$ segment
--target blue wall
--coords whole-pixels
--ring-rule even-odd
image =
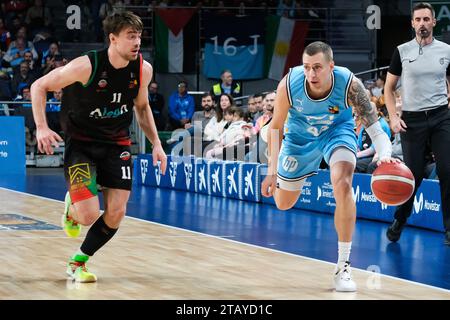
[[[174,189],[207,194],[269,204],[274,204],[273,198],[261,197],[260,185],[268,166],[256,163],[222,161],[218,160],[208,160],[191,157],[176,157],[168,156],[168,166],[165,176],[160,173],[159,166],[153,168],[151,155],[141,154],[135,162],[135,171],[138,183],[149,186]],[[426,228],[438,231],[443,231],[439,181],[425,179],[419,189],[415,197],[412,215],[408,221],[409,225]],[[302,194],[295,206],[297,208],[306,210],[330,213],[334,212],[335,202],[328,170],[320,170],[317,175],[308,178],[302,190]],[[381,221],[391,222],[393,218],[395,207],[383,205],[373,195],[370,188],[370,175],[355,173],[352,189],[357,208],[357,217]]]

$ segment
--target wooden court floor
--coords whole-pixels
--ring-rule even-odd
[[[0,299],[221,299],[408,299],[450,299],[450,291],[360,270],[353,269],[354,277],[358,285],[358,293],[336,293],[332,286],[333,264],[236,242],[229,239],[210,236],[127,217],[115,237],[90,260],[90,270],[98,276],[98,282],[93,284],[76,284],[65,276],[65,264],[68,258],[80,245],[86,231],[77,239],[67,238],[62,230],[0,230],[0,251],[2,255],[2,264],[0,270]],[[63,208],[62,202],[0,189],[0,216],[15,214],[58,226]]]

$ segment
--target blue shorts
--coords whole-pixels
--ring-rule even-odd
[[[297,182],[317,173],[323,157],[328,164],[334,150],[339,147],[344,147],[348,149],[356,155],[357,149],[357,138],[351,123],[344,123],[340,127],[332,128],[322,136],[317,139],[304,144],[283,140],[279,156],[277,172],[278,178],[284,182]]]

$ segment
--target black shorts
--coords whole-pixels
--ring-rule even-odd
[[[103,187],[117,189],[131,190],[132,182],[132,164],[130,146],[125,146],[94,142],[89,142],[70,139],[66,139],[64,161],[64,169],[67,186],[73,203],[93,197],[98,195],[97,184]]]

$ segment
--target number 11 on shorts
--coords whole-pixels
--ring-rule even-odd
[[[121,167],[122,173],[122,179],[129,179],[127,180],[131,179],[131,171],[130,166],[123,166]]]

